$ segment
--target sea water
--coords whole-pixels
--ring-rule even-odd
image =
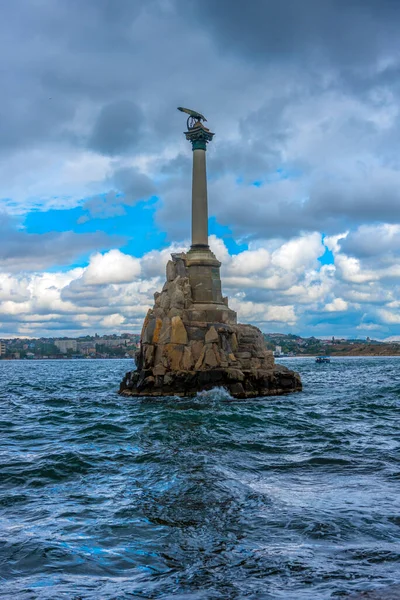
[[[304,386],[303,393],[243,401],[231,399],[224,390],[214,390],[190,399],[128,399],[115,394],[123,374],[133,366],[129,360],[0,361],[0,597],[24,599],[117,599],[140,598],[213,599],[321,599],[346,597],[348,593],[400,583],[400,418],[400,358],[364,358],[333,358],[329,365],[316,365],[313,358],[285,359],[279,361],[300,372]]]

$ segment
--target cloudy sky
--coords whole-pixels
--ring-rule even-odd
[[[215,137],[207,152],[209,184],[210,244],[222,263],[223,288],[241,321],[255,323],[264,331],[294,332],[302,335],[388,338],[400,335],[400,2],[394,0],[96,0],[0,0],[0,63],[2,82],[0,132],[0,336],[49,336],[130,331],[137,333],[155,291],[162,287],[166,262],[171,251],[188,248],[190,231],[191,150],[183,135],[185,117],[175,109],[179,104],[204,112]]]

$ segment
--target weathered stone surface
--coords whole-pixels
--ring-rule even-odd
[[[273,368],[274,364],[274,358],[272,353],[271,351],[271,355],[267,356],[266,357],[262,359],[262,367],[265,369],[269,369]]]
[[[166,275],[167,281],[172,281],[175,279],[176,275],[176,270],[175,265],[173,261],[169,260],[167,263],[166,268]]]
[[[192,355],[191,349],[189,346],[185,346],[184,351],[183,349],[182,365],[182,369],[186,371],[190,371],[192,368],[194,364],[194,359]]]
[[[199,341],[203,342],[205,339],[206,329],[202,327],[195,327],[187,325],[186,328],[188,336],[189,339],[195,341]]]
[[[201,369],[204,359],[206,351],[206,347],[204,345],[203,347],[199,357],[195,365],[195,370],[197,371]]]
[[[161,364],[157,364],[153,369],[153,375],[156,376],[161,376],[165,375],[166,371],[166,368]]]
[[[206,350],[205,355],[205,365],[210,367],[214,367],[218,366],[219,361],[217,359],[214,349],[211,347]]]
[[[144,333],[146,329],[149,322],[150,316],[152,312],[151,309],[149,309],[146,315],[145,319],[143,323],[141,334],[141,339],[143,339]]]
[[[159,344],[162,344],[167,343],[170,341],[171,331],[171,321],[167,316],[163,321],[159,336]]]
[[[155,330],[156,323],[156,319],[154,317],[150,317],[148,321],[147,325],[143,333],[142,338],[142,343],[145,344],[151,344],[153,339],[153,335]]]
[[[160,297],[160,301],[159,304],[160,306],[165,312],[168,311],[168,310],[170,306],[170,296],[167,294],[169,293],[165,291],[164,293],[163,291]]]
[[[183,283],[183,290],[185,301],[185,308],[189,308],[191,306],[192,302],[192,297],[190,284],[188,279],[185,279]]]
[[[159,307],[155,307],[153,311],[154,317],[157,318],[163,319],[165,316],[165,312],[162,308],[158,306]]]
[[[226,370],[228,380],[236,380],[240,382],[244,380],[244,375],[242,371],[238,369],[230,368]]]
[[[163,344],[159,344],[155,346],[155,352],[154,365],[163,364],[166,366],[164,363],[164,346]]]
[[[205,336],[205,342],[208,343],[214,342],[218,342],[219,339],[218,334],[214,326],[211,326],[211,327],[207,332]]]
[[[146,345],[144,349],[144,367],[147,368],[151,368],[153,364],[154,360],[154,346],[152,345]]]
[[[171,343],[180,344],[188,344],[188,338],[186,330],[184,325],[180,317],[181,316],[174,316],[171,320]]]
[[[231,383],[228,387],[230,393],[235,397],[240,398],[244,398],[245,396],[245,391],[243,385],[239,382],[234,382],[236,383]]]
[[[143,382],[143,387],[148,388],[149,388],[153,387],[155,382],[155,378],[153,376],[149,376],[145,378]]]
[[[167,358],[169,367],[171,371],[176,371],[180,370],[180,366],[183,355],[183,346],[177,344],[169,343],[164,346],[164,353]]]
[[[233,349],[231,341],[234,334],[232,336],[228,336],[224,332],[220,337],[222,348],[223,351],[228,355],[232,353]]]
[[[183,291],[180,287],[174,286],[170,298],[170,306],[171,308],[182,309],[184,308],[184,303],[185,299]]]
[[[174,377],[173,377],[172,373],[167,373],[164,378],[164,383],[166,386],[170,386],[173,385],[174,381]]]
[[[186,254],[184,253],[172,253],[171,257],[175,265],[175,269],[176,275],[182,278],[187,278],[188,274],[186,264]]]
[[[244,351],[246,352],[238,352],[235,354],[237,359],[244,359],[251,358],[252,355],[251,352]]]
[[[163,322],[161,318],[156,318],[155,328],[154,331],[152,339],[152,343],[156,345],[159,341],[160,334]]]
[[[226,353],[221,349],[217,346],[217,350],[216,351],[218,354],[218,359],[220,366],[223,362],[224,363],[228,364],[228,357]]]
[[[199,310],[191,310],[189,315],[188,316],[188,317],[190,321],[199,322],[207,322],[206,320],[207,316],[205,311]]]
[[[137,371],[128,372],[120,386],[120,393],[126,396],[189,396],[216,386],[225,387],[231,395],[237,398],[246,398],[286,393],[301,390],[301,382],[298,374],[280,365],[275,365],[272,352],[266,350],[262,334],[255,326],[236,324],[236,314],[231,311],[226,303],[194,304],[184,254],[175,254],[167,266],[167,280],[161,293],[154,294],[155,305],[146,315],[141,336],[141,345],[135,356]]]

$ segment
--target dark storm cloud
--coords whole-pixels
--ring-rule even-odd
[[[194,63],[189,42],[201,33],[210,38],[222,54],[228,51],[251,63],[257,62],[261,80],[264,70],[289,58],[307,79],[312,65],[303,61],[309,56],[347,68],[360,62],[371,64],[398,48],[397,36],[400,3],[388,0],[317,0],[297,1],[241,0],[143,1],[77,0],[10,2],[2,0],[2,61],[5,74],[2,99],[7,119],[2,119],[3,134],[0,139],[4,145],[27,144],[65,134],[82,102],[89,100],[99,105],[100,115],[87,139],[89,146],[101,152],[123,152],[134,143],[143,120],[133,99],[138,88],[142,91],[141,96],[153,109],[152,116],[165,126],[165,92],[170,97],[172,85],[176,90],[176,97],[186,98],[195,78],[187,78],[188,72],[196,72],[201,86],[208,78],[212,85],[210,107],[217,105],[220,92],[215,84],[224,80],[224,72],[201,73],[204,56]],[[199,96],[199,89],[190,91],[190,95]],[[116,132],[113,125],[123,131]]]
[[[4,75],[1,102],[0,147],[5,157],[19,150],[45,148],[62,156],[63,148],[92,151],[110,157],[160,154],[171,144],[177,146],[184,124],[174,108],[181,103],[205,112],[216,135],[208,157],[211,213],[241,236],[295,235],[300,230],[338,231],[346,227],[381,220],[397,222],[400,128],[394,121],[383,124],[399,102],[398,30],[400,19],[400,3],[396,0],[250,0],[133,0],[60,0],[56,3],[51,0],[0,0],[2,19],[0,25],[0,62]],[[158,180],[156,191],[149,180],[128,182],[122,173],[104,176],[104,194],[93,197],[93,190],[86,192],[88,212],[123,213],[123,205],[159,193],[161,200],[157,221],[171,236],[187,237],[190,206],[190,151],[173,159],[160,158],[152,175]],[[225,182],[225,178],[264,182],[283,167],[296,182],[290,186],[264,185],[261,193]],[[368,160],[376,167],[365,184],[362,171],[372,170]],[[349,170],[345,174],[337,159],[342,158]],[[325,114],[317,114],[325,105]]]
[[[307,0],[303,2],[296,0],[254,0],[247,2],[240,0],[212,0],[192,1],[185,2],[187,14],[191,14],[198,22],[210,30],[214,41],[222,50],[233,52],[260,62],[293,60],[298,63],[306,58],[321,61],[335,62],[345,67],[375,60],[376,56],[397,47],[398,27],[400,15],[400,3],[396,0]]]
[[[102,154],[119,155],[138,148],[143,136],[143,129],[144,117],[142,111],[134,102],[127,100],[122,100],[105,105],[102,109],[95,123],[93,131],[88,143],[89,148]]]
[[[113,175],[113,180],[118,190],[124,194],[124,200],[126,204],[131,205],[135,204],[138,201],[151,197],[156,191],[156,187],[149,177],[138,171],[137,169],[124,167],[116,170]]]
[[[137,57],[137,45],[132,31],[146,4],[146,11],[151,10],[152,2],[130,1],[89,0],[85,2],[66,0],[54,3],[49,0],[38,2],[34,0],[9,2],[3,0],[0,4],[2,16],[0,27],[1,32],[2,96],[2,113],[7,115],[6,119],[2,118],[0,128],[0,143],[4,146],[27,146],[48,141],[61,140],[69,133],[73,120],[84,101],[91,100],[101,107],[99,119],[94,125],[93,133],[88,137],[88,144],[101,152],[113,152],[126,149],[137,137],[131,129],[136,130],[141,118],[140,110],[129,100],[135,86],[128,66],[135,72],[133,55]],[[76,137],[81,142],[85,137],[85,131]],[[113,125],[124,132],[114,132]]]
[[[109,184],[115,187],[106,193],[93,196],[86,200],[81,208],[88,213],[79,218],[78,222],[83,223],[87,221],[91,218],[106,218],[118,215],[124,215],[126,212],[124,206],[131,206],[142,200],[147,200],[155,194],[156,188],[151,179],[136,169],[126,167],[115,170]]]

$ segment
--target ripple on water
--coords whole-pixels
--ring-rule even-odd
[[[286,360],[301,373],[305,391],[298,395],[236,402],[221,388],[188,399],[168,398],[137,401],[118,397],[115,390],[130,361],[48,361],[0,362],[0,400],[3,414],[0,423],[0,557],[1,597],[68,599],[180,598],[319,599],[342,597],[353,591],[400,583],[399,516],[400,360],[393,358],[334,359],[330,365],[316,365],[312,359]]]

